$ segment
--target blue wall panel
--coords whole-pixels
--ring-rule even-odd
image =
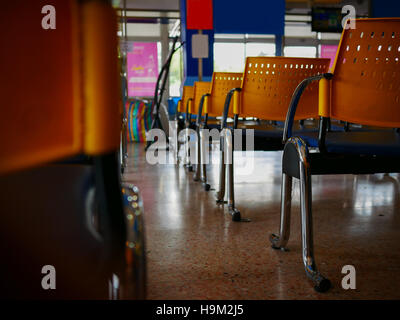
[[[373,0],[372,5],[372,16],[375,17],[400,17],[400,1],[398,0]]]
[[[215,33],[237,33],[242,34],[246,33],[251,34],[267,34],[284,35],[285,0],[214,0],[214,29]]]

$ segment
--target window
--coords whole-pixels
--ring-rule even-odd
[[[246,57],[251,56],[275,56],[276,52],[276,48],[275,44],[271,43],[255,43],[251,42],[253,43],[247,43],[246,46],[246,51],[245,53]]]
[[[181,80],[182,70],[182,49],[179,49],[179,50],[175,52],[171,61],[170,69],[169,74],[169,96],[174,97],[179,97],[180,95]]]
[[[284,56],[287,57],[299,57],[312,58],[316,58],[317,56],[317,48],[313,46],[286,46],[284,49]]]
[[[251,42],[243,43],[242,39],[240,43],[234,42],[218,42],[214,43],[214,70],[218,72],[243,72],[244,67],[245,63],[245,58],[249,56],[274,56],[276,52],[276,48],[275,43]]]
[[[243,72],[244,67],[245,55],[245,47],[244,43],[228,43],[221,42],[217,43],[214,43],[214,71],[219,72]]]

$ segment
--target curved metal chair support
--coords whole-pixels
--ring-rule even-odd
[[[224,203],[225,191],[226,164],[225,163],[224,131],[227,127],[227,120],[229,109],[230,102],[233,94],[236,90],[240,91],[240,87],[236,89],[233,89],[229,91],[226,97],[225,101],[223,117],[221,124],[220,150],[220,167],[219,184],[219,188],[216,194],[216,201],[218,205]]]
[[[188,145],[188,144],[190,140],[188,132],[186,136],[185,146],[185,154],[184,165],[190,172],[193,171],[193,167],[190,161],[190,153],[189,151],[190,149]],[[185,127],[186,133],[190,127],[190,119],[191,115],[189,113],[189,105],[193,100],[193,98],[189,98],[186,105],[185,123]]]
[[[221,131],[220,142],[220,167],[219,172],[220,170],[219,179],[219,187],[217,192],[216,193],[216,200],[217,204],[222,204],[224,203],[225,191],[226,169],[225,158],[224,135],[223,131]]]
[[[203,167],[203,155],[204,153],[202,152],[203,146],[204,140],[203,142],[201,130],[203,128],[202,119],[202,111],[204,103],[206,97],[210,96],[210,94],[204,94],[201,98],[199,106],[199,108],[196,120],[196,128],[197,138],[196,145],[197,155],[197,159],[196,170],[193,179],[194,181],[198,181],[202,178],[204,178],[205,167],[204,169]],[[200,181],[204,182],[204,179]]]
[[[287,251],[286,246],[290,236],[290,225],[291,211],[292,189],[292,177],[284,173],[282,175],[281,198],[281,206],[280,227],[280,231],[279,235],[273,234],[270,235],[270,240],[272,244],[272,248],[276,249],[280,249],[283,251]]]
[[[201,165],[201,173],[200,180],[205,190],[205,191],[209,191],[211,187],[207,180],[207,170],[206,166],[207,162],[206,159],[206,155],[208,155],[206,147],[207,148],[209,148],[208,141],[209,143],[208,139],[206,140],[204,136],[204,131],[202,130],[201,129],[205,127],[205,125],[202,125],[200,130],[200,134],[199,140],[198,142],[200,145]]]
[[[179,123],[178,125],[179,120],[178,118],[173,122],[174,128],[174,133],[175,131],[174,138],[174,153],[177,165],[178,163],[179,165],[179,138],[178,140],[179,134]]]
[[[228,185],[228,209],[233,221],[241,221],[241,215],[239,210],[235,207],[234,184],[234,174],[233,170],[234,162],[234,157],[233,150],[234,150],[232,129],[226,129],[224,133],[224,146],[226,146],[227,158],[226,164],[228,171],[227,181]]]
[[[306,274],[314,282],[314,289],[319,292],[326,292],[331,286],[330,281],[323,276],[318,270],[315,262],[314,253],[313,236],[312,213],[312,192],[311,175],[309,170],[308,149],[306,144],[301,138],[295,137],[289,139],[285,146],[283,158],[283,176],[282,197],[280,235],[271,235],[270,240],[274,249],[285,249],[290,233],[290,215],[292,176],[300,179],[301,224],[302,244],[302,256]],[[298,163],[298,166],[294,167],[288,164]],[[294,161],[296,156],[297,161]],[[286,161],[290,158],[291,161]]]
[[[229,108],[232,97],[235,91],[239,91],[240,93],[241,89],[239,88],[235,88],[230,90],[226,97],[223,116],[221,124],[220,155],[220,168],[219,185],[219,189],[216,194],[216,200],[218,204],[224,203],[225,189],[226,169],[228,172],[228,206],[229,212],[232,216],[232,221],[242,221],[240,211],[235,208],[234,189],[233,155],[233,137],[232,130],[227,127],[227,120],[229,112]],[[225,154],[226,152],[229,158],[228,160],[228,164],[226,163]],[[237,122],[235,120],[235,125]]]
[[[283,135],[283,144],[292,136],[292,130],[296,111],[301,97],[304,91],[307,87],[310,84],[314,81],[318,81],[324,78],[328,80],[332,79],[333,74],[329,73],[322,74],[307,78],[300,83],[293,94],[288,110],[285,123]]]

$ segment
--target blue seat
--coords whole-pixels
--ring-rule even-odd
[[[395,156],[400,156],[400,135],[393,130],[383,131],[346,132],[331,132],[327,133],[326,142],[326,148],[328,152],[333,153],[347,154],[370,155]]]
[[[309,147],[318,147],[318,132],[319,130],[317,126],[313,127],[309,126],[301,129],[295,130],[293,132],[293,136],[297,136],[303,138],[307,143]],[[280,127],[272,127],[265,130],[255,130],[254,137],[271,138],[279,138],[281,141],[282,139],[284,129]],[[344,133],[344,128],[339,126],[332,126],[331,131],[337,133]]]
[[[400,156],[400,134],[393,130],[371,130],[369,131],[341,132],[328,132],[326,135],[326,139],[325,143],[327,152],[339,154],[353,154],[395,156]],[[318,147],[318,134],[311,132],[306,133],[293,134],[302,138],[306,142],[309,147]]]

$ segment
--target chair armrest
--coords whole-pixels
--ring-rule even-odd
[[[207,97],[211,95],[208,93],[202,96],[200,101],[198,113],[197,117],[196,122],[197,127],[201,126],[200,125],[202,114],[203,107],[206,96]]]
[[[190,98],[189,98],[186,105],[186,109],[185,120],[187,126],[189,126],[190,121],[189,112],[189,106],[190,102],[194,99]]]
[[[226,97],[224,107],[224,111],[222,116],[221,129],[221,130],[225,128],[226,128],[226,126],[229,110],[230,102],[234,92],[240,92],[241,90],[241,88],[234,88],[229,91]]]
[[[314,81],[318,81],[324,78],[328,80],[332,80],[333,74],[329,73],[322,74],[310,77],[302,81],[297,87],[293,94],[289,107],[286,118],[283,135],[283,144],[292,136],[292,131],[294,119],[298,104],[303,93],[307,86]]]

